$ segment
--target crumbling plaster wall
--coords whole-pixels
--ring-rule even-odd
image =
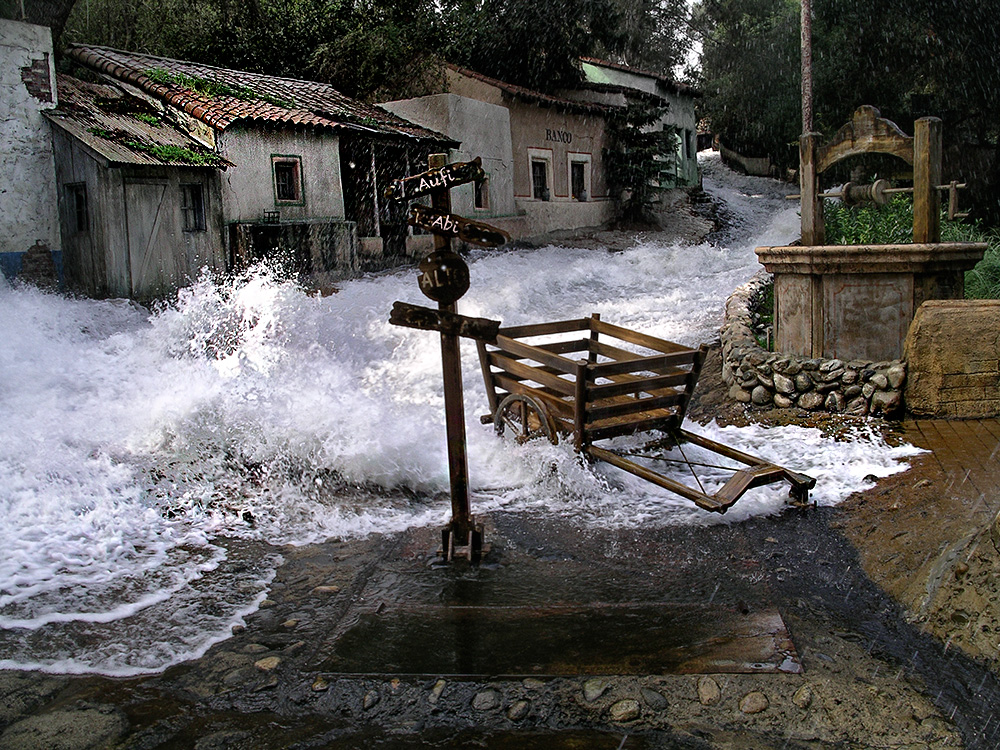
[[[57,253],[61,248],[59,230],[54,160],[50,126],[41,113],[56,106],[55,73],[51,34],[47,27],[0,19],[0,139],[3,169],[0,184],[0,265],[7,276],[19,271],[22,255],[39,240]]]

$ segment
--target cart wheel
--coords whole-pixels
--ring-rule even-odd
[[[545,407],[536,399],[530,396],[519,394],[510,394],[503,399],[499,405],[493,420],[496,433],[502,437],[508,428],[518,443],[524,443],[537,438],[546,438],[553,444],[558,444],[558,437],[552,421]]]

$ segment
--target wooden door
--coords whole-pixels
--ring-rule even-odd
[[[184,282],[183,249],[177,239],[178,216],[176,201],[171,199],[173,192],[166,181],[151,181],[137,182],[127,181],[125,186],[128,246],[132,297],[141,298],[152,297],[170,293]]]

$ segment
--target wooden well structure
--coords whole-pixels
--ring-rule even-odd
[[[964,273],[982,259],[985,243],[940,243],[941,190],[949,188],[954,204],[956,184],[942,185],[942,121],[932,116],[916,120],[912,138],[870,106],[861,106],[831,140],[823,144],[821,133],[805,133],[800,138],[801,245],[757,248],[756,252],[765,269],[775,276],[775,342],[777,351],[808,357],[850,360],[889,360],[901,358],[908,326],[921,303],[930,299],[955,299],[964,297]],[[912,244],[880,245],[826,245],[824,236],[823,199],[834,196],[820,192],[820,175],[841,160],[867,153],[883,153],[895,156],[913,166],[914,223]]]

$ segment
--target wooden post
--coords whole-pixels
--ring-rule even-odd
[[[800,17],[800,44],[802,133],[812,133],[813,123],[813,101],[812,68],[811,23],[812,12],[811,0],[801,0]]]
[[[469,559],[478,558],[482,542],[481,535],[476,528],[470,510],[463,387],[459,336],[451,333],[440,333],[441,344],[446,430],[447,435],[452,514],[451,522],[443,533],[443,544],[445,557],[450,558],[457,546],[469,546]],[[431,192],[432,207],[450,213],[450,189],[445,187]],[[435,233],[434,238],[435,252],[451,253],[451,241],[449,237]],[[444,167],[447,162],[447,154],[432,154],[427,161],[431,169]],[[450,313],[457,313],[457,302],[439,302],[439,310]],[[455,261],[465,264],[457,255]]]
[[[940,197],[938,186],[941,181],[942,143],[942,121],[935,117],[919,118],[915,123],[914,140],[914,191],[913,208],[914,212],[913,243],[940,243]]]
[[[799,171],[800,185],[801,244],[807,246],[823,245],[825,241],[825,232],[823,214],[823,200],[820,196],[819,176],[816,170],[817,164],[816,158],[821,136],[819,133],[805,132],[800,138],[800,167]]]

